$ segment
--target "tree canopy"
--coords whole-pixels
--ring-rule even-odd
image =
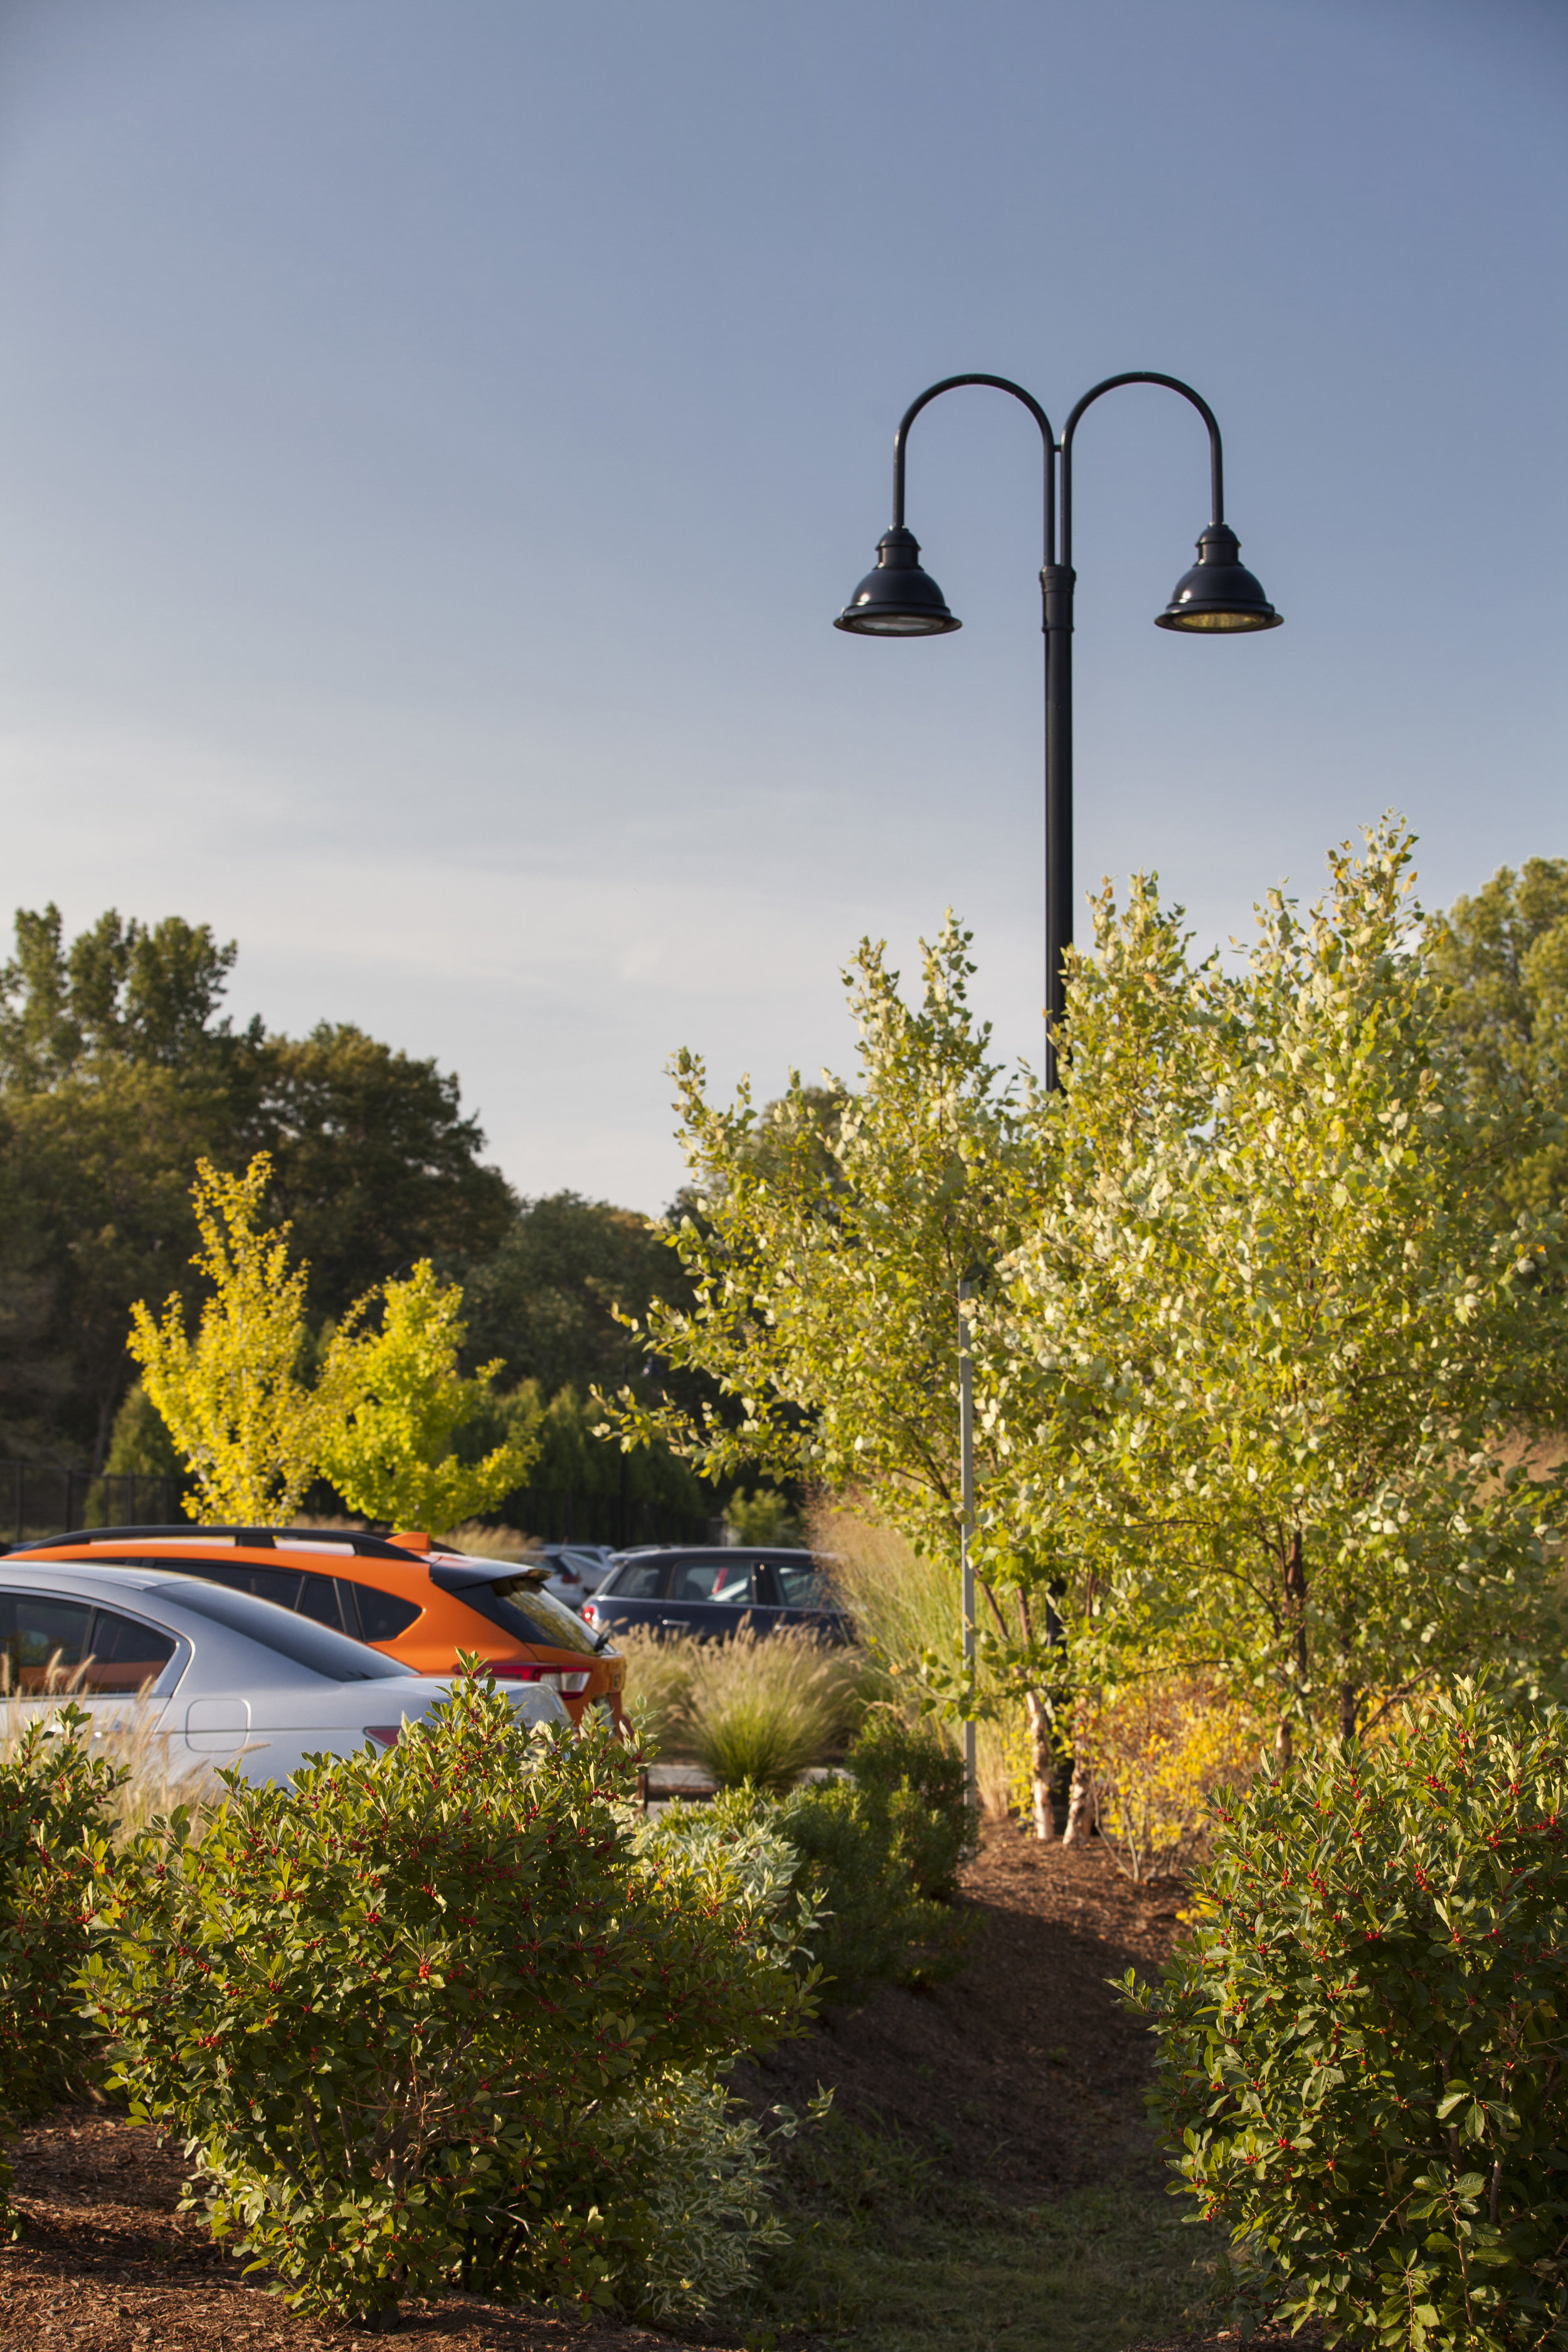
[[[264,1150],[271,1167],[266,1214],[289,1223],[310,1267],[305,1311],[317,1323],[343,1315],[357,1297],[423,1259],[490,1252],[509,1231],[516,1202],[500,1171],[483,1163],[483,1133],[462,1111],[457,1077],[344,1025],[321,1024],[304,1040],[269,1034],[258,1018],[237,1031],[221,1010],[237,949],[174,916],[148,927],[110,911],[71,940],[54,905],[16,915],[16,953],[0,973],[0,1450],[59,1453],[101,1465],[132,1368],[124,1345],[132,1301],[177,1289],[193,1303],[191,1177],[198,1159],[236,1172]]]
[[[1258,1694],[1289,1738],[1300,1724],[1353,1733],[1388,1698],[1488,1661],[1542,1672],[1555,1654],[1546,1538],[1562,1530],[1565,1503],[1558,1471],[1525,1475],[1521,1440],[1568,1414],[1568,1320],[1563,1309],[1563,1232],[1555,1213],[1498,1217],[1498,1175],[1539,1144],[1542,1120],[1523,1094],[1477,1103],[1410,898],[1412,841],[1399,824],[1371,833],[1364,856],[1333,853],[1329,893],[1306,915],[1271,891],[1240,968],[1191,958],[1180,918],[1142,880],[1119,909],[1109,892],[1098,902],[1096,954],[1074,960],[1063,1093],[1037,1108],[1055,1177],[981,1320],[989,1423],[1007,1470],[988,1541],[1005,1562],[1026,1528],[1037,1555],[1060,1560],[1084,1668],[1113,1682],[1165,1663],[1210,1668]]]
[[[695,1056],[676,1062],[694,1202],[673,1232],[695,1293],[690,1307],[654,1306],[640,1331],[665,1360],[716,1381],[729,1413],[624,1394],[616,1416],[625,1443],[660,1436],[711,1475],[749,1461],[858,1492],[931,1553],[953,1557],[957,1500],[957,1286],[975,1282],[979,1567],[992,1609],[981,1627],[1001,1671],[1026,1691],[1058,1672],[1043,1643],[1048,1597],[1067,1632],[1068,1679],[1103,1686],[1159,1669],[1201,1666],[1253,1693],[1281,1726],[1357,1729],[1388,1697],[1484,1659],[1553,1673],[1559,1654],[1546,1546],[1565,1517],[1559,1472],[1520,1466],[1531,1435],[1568,1417],[1563,1220],[1500,1205],[1507,1171],[1546,1146],[1550,1121],[1525,1087],[1479,1094],[1429,934],[1410,900],[1412,841],[1393,819],[1331,857],[1328,897],[1305,915],[1274,891],[1240,963],[1193,959],[1181,920],[1148,878],[1098,902],[1096,947],[1070,970],[1060,1093],[1005,1080],[967,1005],[967,937],[951,921],[925,956],[922,996],[908,1005],[879,950],[864,943],[847,979],[861,1036],[859,1083],[832,1088],[833,1125],[811,1115],[798,1077],[760,1141],[750,1087],[728,1108],[711,1104]]]
[[[1522,1096],[1542,1114],[1542,1130],[1498,1176],[1500,1196],[1509,1207],[1561,1208],[1568,1203],[1568,859],[1531,858],[1517,872],[1503,866],[1474,898],[1461,897],[1447,915],[1434,916],[1427,928],[1427,951],[1433,974],[1449,990],[1445,1016],[1477,1102],[1501,1114]]]

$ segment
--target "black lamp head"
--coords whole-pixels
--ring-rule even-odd
[[[1188,632],[1254,632],[1281,625],[1282,618],[1268,603],[1256,576],[1239,562],[1239,542],[1235,533],[1224,523],[1212,523],[1197,541],[1199,562],[1182,577],[1165,611],[1156,617],[1156,626]]]
[[[861,581],[847,606],[833,625],[850,633],[884,636],[921,636],[952,632],[963,625],[948,609],[939,587],[919,563],[920,544],[905,527],[895,524],[879,541],[877,568]]]

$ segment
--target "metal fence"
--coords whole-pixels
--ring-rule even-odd
[[[0,1465],[0,1524],[11,1531],[0,1539],[17,1544],[86,1528],[176,1525],[184,1521],[182,1478],[136,1474],[99,1475],[15,1461]],[[706,1543],[721,1540],[721,1522],[633,1498],[529,1487],[508,1496],[501,1514],[507,1524],[542,1541],[602,1543],[616,1547],[652,1543]]]
[[[84,1528],[176,1524],[184,1519],[181,1479],[136,1474],[98,1475],[32,1463],[0,1463],[0,1509],[9,1528],[8,1541],[19,1543]]]
[[[721,1522],[658,1504],[626,1497],[527,1487],[507,1497],[502,1515],[507,1524],[541,1541],[598,1543],[618,1548],[639,1544],[705,1544],[721,1539]]]

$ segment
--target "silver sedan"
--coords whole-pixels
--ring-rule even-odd
[[[252,1781],[289,1779],[308,1752],[351,1753],[371,1740],[390,1748],[405,1723],[425,1717],[448,1693],[451,1680],[420,1675],[385,1654],[268,1601],[150,1563],[146,1567],[84,1566],[0,1559],[0,1650],[15,1706],[52,1711],[66,1692],[92,1715],[122,1717],[142,1706],[165,1741],[173,1771],[234,1765]],[[528,1724],[570,1722],[557,1692],[539,1685],[503,1685],[516,1716]]]

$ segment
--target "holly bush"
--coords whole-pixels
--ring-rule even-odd
[[[85,1958],[88,1918],[110,1864],[105,1810],[126,1772],[89,1756],[81,1737],[92,1727],[87,1711],[67,1702],[51,1717],[27,1724],[0,1765],[0,2128],[8,2130],[47,2110],[88,2067],[92,2049],[73,1981]],[[0,2149],[0,2226],[16,2227],[8,2199],[11,2168]]]
[[[1178,2153],[1179,2189],[1230,2232],[1237,2316],[1246,2326],[1263,2310],[1320,2324],[1328,2340],[1507,2352],[1560,2341],[1568,2318],[1568,1716],[1555,1706],[1520,1714],[1465,1685],[1379,1747],[1333,1749],[1320,1768],[1262,1773],[1244,1796],[1221,1801],[1221,1826],[1189,1936],[1158,1988],[1126,1980],[1127,1996],[1154,2024],[1162,2061],[1153,2105]]]
[[[760,1892],[714,1858],[638,1857],[615,1810],[629,1781],[625,1755],[605,1733],[528,1732],[489,1681],[465,1678],[426,1723],[406,1727],[390,1753],[314,1759],[288,1788],[247,1786],[236,1774],[196,1843],[180,1813],[128,1848],[106,1893],[87,1986],[135,2116],[174,2121],[198,2157],[211,2225],[274,2274],[290,2301],[316,2314],[374,2319],[408,2293],[455,2284],[492,2296],[645,2304],[640,2280],[679,2273],[679,2218],[648,2193],[655,2150],[668,2138],[687,2157],[695,2135],[737,2180],[740,2219],[761,2203],[758,2147],[709,2128],[716,2076],[741,2049],[764,2046],[793,2029],[807,1997]],[[702,2308],[703,2280],[690,2277],[689,2306]]]

